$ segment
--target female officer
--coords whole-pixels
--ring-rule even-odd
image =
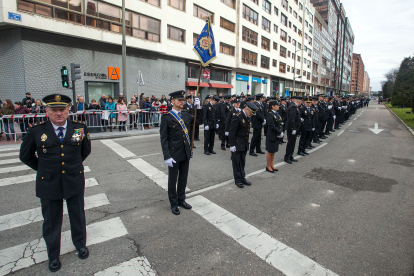
[[[269,111],[266,116],[266,120],[268,128],[267,132],[266,139],[267,162],[266,171],[273,173],[278,170],[273,166],[274,158],[275,153],[278,151],[279,146],[279,142],[278,138],[283,138],[283,134],[281,126],[282,120],[281,116],[277,112],[279,109],[279,103],[277,100],[269,101]]]

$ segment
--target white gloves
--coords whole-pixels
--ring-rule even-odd
[[[332,105],[330,105],[329,104],[328,109],[332,109]]]
[[[283,138],[284,136],[284,134],[282,133],[278,136],[276,137],[279,138]]]
[[[304,120],[305,119],[301,118],[301,122],[304,122]]]
[[[199,98],[195,98],[194,101],[194,105],[198,108],[196,109],[201,109],[200,100]]]
[[[334,114],[333,119],[336,119],[336,115],[335,116]]]
[[[220,128],[219,127],[219,124],[216,124],[216,129]]]
[[[283,121],[281,124],[282,125],[284,125]]]
[[[264,126],[266,124],[265,120],[262,124]]]
[[[209,130],[209,126],[207,126],[209,125],[205,126],[205,130]]]
[[[218,122],[220,122],[220,119],[218,119]]]
[[[229,132],[225,132],[225,136],[229,136]]]
[[[176,163],[176,161],[172,158],[165,160],[165,164],[169,166],[169,167],[173,167],[173,163]]]
[[[236,152],[236,146],[232,146],[231,148],[230,146],[230,151],[232,152]]]
[[[315,131],[315,128],[312,128],[312,131]]]
[[[296,130],[293,130],[292,133],[292,135],[296,135]]]
[[[343,107],[338,107],[339,110],[343,109],[341,108]]]

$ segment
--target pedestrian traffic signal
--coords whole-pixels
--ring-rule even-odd
[[[80,68],[80,64],[71,63],[70,65],[71,67],[71,78],[72,82],[77,81],[75,80],[81,79],[81,70],[77,68]]]
[[[69,86],[68,71],[66,67],[64,66],[63,65],[61,71],[62,87],[68,88]]]

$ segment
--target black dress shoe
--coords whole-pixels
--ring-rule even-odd
[[[283,142],[281,141],[279,141],[279,144],[283,144]]]
[[[185,202],[178,203],[178,206],[183,207],[183,208],[188,210],[192,209],[192,206],[184,201]]]
[[[193,143],[193,148],[197,148],[196,147]]]
[[[265,151],[264,153],[261,149],[260,151],[256,151],[256,153],[263,154],[265,154]]]
[[[250,152],[249,155],[254,156],[258,156],[256,153],[252,152]]]
[[[305,148],[310,149],[314,148],[312,147],[314,146],[308,146]]]
[[[240,188],[244,188],[244,184],[240,182],[234,184],[236,185],[236,186]]]
[[[287,143],[286,142],[282,140],[281,142],[283,143]]]
[[[304,156],[306,155],[302,152],[298,152],[297,154],[303,156]]]
[[[335,132],[335,130],[333,129],[331,130],[329,131],[331,132]]]
[[[205,152],[206,155],[210,155],[210,152],[206,151],[208,152]]]
[[[297,160],[292,157],[290,160],[290,161],[294,162],[298,162],[298,160]]]
[[[269,170],[266,166],[266,171],[271,173],[275,173],[275,171],[271,170],[273,171]]]
[[[216,152],[212,151],[211,150],[211,154],[216,154]]]
[[[244,182],[242,179],[242,183],[245,185],[250,186],[252,185],[252,183],[247,181],[248,180],[244,180]]]
[[[292,164],[292,161],[290,160],[285,160],[283,161],[289,164]]]
[[[305,155],[309,155],[309,153],[304,150],[304,151],[301,152],[305,154]]]
[[[49,270],[52,272],[57,272],[61,267],[61,263],[59,259],[57,258],[51,261],[49,261]]]
[[[89,256],[89,252],[88,248],[85,247],[78,250],[78,258],[81,259],[87,259]]]
[[[318,138],[322,139],[326,139],[326,137],[324,136]]]
[[[225,145],[221,145],[221,149],[225,151],[226,149]]]
[[[171,208],[173,214],[175,215],[179,215],[180,213],[179,209],[177,205],[173,205]]]

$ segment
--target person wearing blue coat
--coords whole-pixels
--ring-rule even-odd
[[[109,123],[109,129],[111,133],[112,131],[112,119],[115,118],[115,113],[109,113],[107,119],[105,119],[105,123],[104,132],[106,132],[106,126],[108,126],[108,121]],[[105,105],[105,110],[111,110],[115,111],[116,107],[111,96],[108,96],[108,100]]]

